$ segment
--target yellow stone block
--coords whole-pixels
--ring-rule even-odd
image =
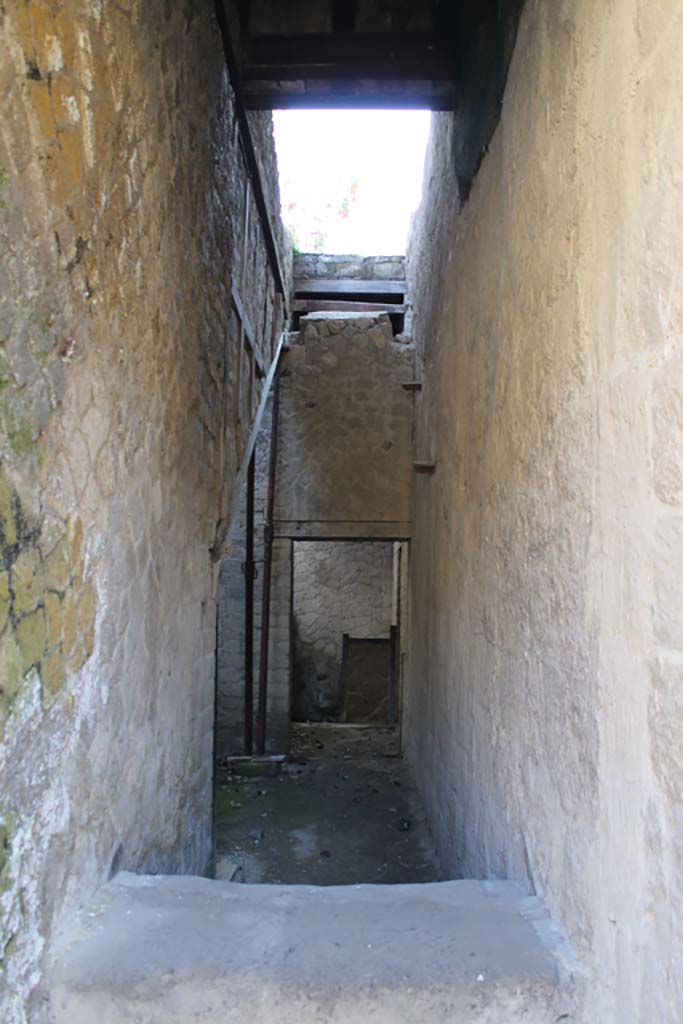
[[[79,642],[77,646],[72,650],[67,660],[67,666],[70,672],[78,672],[85,663],[87,659],[87,655],[82,644]]]
[[[80,585],[83,576],[85,547],[84,549],[84,532],[82,523],[80,519],[76,518],[70,522],[68,536],[71,554],[71,564],[76,585]]]
[[[63,592],[69,584],[71,577],[71,568],[69,550],[65,541],[61,539],[45,559],[45,589]]]
[[[4,629],[9,616],[9,577],[8,572],[4,571],[0,573],[0,634]]]
[[[48,593],[45,598],[45,607],[47,630],[47,646],[49,651],[53,651],[61,645],[63,634],[63,626],[62,603],[61,598],[57,595],[53,593]]]
[[[22,681],[23,673],[22,656],[12,631],[8,630],[0,641],[0,739],[2,738],[5,724],[9,716],[11,705],[14,698],[19,690]]]
[[[64,7],[54,13],[52,26],[59,41],[63,56],[64,66],[72,74],[76,70],[78,55],[78,43],[76,35],[76,23],[71,8]]]
[[[58,202],[64,201],[82,186],[84,171],[84,156],[81,132],[78,127],[62,129],[59,134],[59,151],[48,174],[55,188],[55,194]]]
[[[21,652],[24,671],[33,665],[39,663],[44,655],[46,640],[46,627],[44,609],[40,608],[25,617],[16,626],[16,638]]]
[[[68,661],[68,667],[72,670],[78,670],[92,653],[94,642],[94,629],[97,600],[96,590],[90,581],[78,594],[70,593],[66,596],[63,607],[63,626],[64,648]]]
[[[32,611],[36,608],[42,596],[43,590],[43,573],[39,555],[37,550],[32,547],[21,552],[11,569],[11,588],[13,596],[13,609],[15,616]]]
[[[66,676],[66,672],[63,654],[59,651],[53,654],[42,664],[40,673],[42,684],[42,701],[45,708],[50,706],[64,687]]]
[[[73,591],[66,595],[63,605],[63,634],[64,650],[67,655],[70,655],[77,645],[79,637],[78,624],[78,617],[76,597]]]
[[[9,629],[0,641],[0,704],[9,702],[16,694],[20,687],[23,674],[23,662],[22,655],[13,633]]]
[[[61,127],[66,126],[72,126],[78,124],[80,120],[80,111],[75,87],[70,77],[62,75],[53,76],[51,89],[54,115],[56,123]]]
[[[21,4],[16,4],[14,7],[16,31],[25,53],[31,53],[34,45],[32,25],[31,22],[29,5]]]
[[[56,130],[52,109],[52,102],[47,80],[37,81],[27,79],[26,84],[29,94],[32,108],[35,114],[43,141],[48,142],[54,138]]]
[[[10,546],[15,544],[17,539],[12,496],[12,491],[4,477],[0,474],[0,529],[4,536],[5,543]]]

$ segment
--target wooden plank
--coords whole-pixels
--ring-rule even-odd
[[[249,225],[251,202],[251,185],[246,164],[246,159],[244,159],[245,175],[245,182],[243,202],[244,202],[242,232],[242,248],[240,272],[240,289],[245,286],[247,272],[248,260]],[[235,287],[233,284],[233,291]]]
[[[276,520],[274,524],[274,536],[287,539],[326,540],[330,539],[345,540],[409,540],[412,534],[412,524],[408,522],[377,521],[373,522],[341,521],[306,521]]]
[[[243,80],[270,80],[277,81],[307,78],[327,78],[334,79],[391,77],[401,80],[451,81],[455,78],[453,60],[445,36],[433,33],[362,33],[340,32],[323,34],[281,35],[252,35],[247,38],[245,48],[246,58],[242,70]]]
[[[297,312],[351,312],[370,313],[383,312],[397,314],[405,314],[407,307],[401,304],[374,302],[348,301],[341,299],[295,299],[292,303],[292,311]]]
[[[405,280],[380,280],[309,278],[294,280],[294,296],[299,298],[305,295],[326,297],[330,296],[348,294],[350,300],[352,295],[355,301],[358,295],[392,294],[398,294],[402,295],[406,294],[407,284]]]
[[[256,372],[261,380],[265,375],[265,366],[263,357],[257,345],[255,332],[244,306],[239,290],[234,283],[231,290],[231,298],[239,321],[246,337],[255,362]]]
[[[451,68],[436,63],[432,65],[420,62],[408,63],[399,63],[390,59],[383,62],[380,55],[379,59],[365,63],[358,61],[348,64],[320,63],[268,64],[253,64],[246,67],[243,74],[245,85],[254,82],[283,82],[302,81],[315,83],[332,82],[343,87],[348,84],[365,81],[377,83],[376,87],[381,87],[380,83],[395,82],[402,87],[423,83],[434,84],[450,84],[454,77]]]
[[[253,327],[247,314],[237,286],[233,283],[231,291],[231,299],[235,307],[237,315],[243,326],[250,345],[255,349],[255,333]]]
[[[223,554],[231,526],[241,499],[243,489],[246,484],[249,462],[253,453],[272,385],[283,349],[286,336],[284,330],[280,335],[274,356],[269,368],[262,391],[258,408],[243,454],[241,463],[231,488],[230,499],[226,513],[223,518],[219,521],[214,542],[210,550],[212,562],[218,562]]]

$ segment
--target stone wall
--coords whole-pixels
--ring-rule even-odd
[[[269,655],[267,753],[288,753],[292,687],[292,541],[299,537],[390,538],[410,535],[413,397],[400,386],[413,376],[413,346],[395,340],[387,315],[364,316],[332,313],[311,315],[302,319],[302,332],[290,333],[281,376],[279,438],[276,472],[275,507],[278,560],[274,564]],[[242,494],[222,570],[218,638],[218,666],[217,753],[219,757],[244,754],[244,642],[246,489]],[[259,660],[263,535],[270,443],[270,416],[267,412],[257,439],[255,499],[255,556],[258,574],[255,582],[254,705],[256,710]],[[321,686],[306,686],[294,715],[319,717],[336,704],[338,671]],[[303,658],[299,644],[299,661],[309,665],[303,673],[312,682],[310,659]],[[314,675],[326,673],[319,666]]]
[[[281,443],[278,454],[276,514],[278,532],[284,536],[322,538],[404,537],[411,517],[413,397],[400,386],[413,378],[413,346],[395,341],[387,314],[319,313],[302,318],[300,343],[292,346],[285,358],[281,390]]]
[[[294,630],[293,715],[298,720],[329,720],[337,718],[340,712],[340,682],[342,655],[342,637],[344,633],[359,638],[388,638],[394,620],[394,551],[392,542],[303,542],[294,544],[294,574],[293,597]]]
[[[296,254],[293,259],[293,279],[334,279],[383,280],[405,280],[405,256],[378,256],[362,257],[351,255],[333,255],[313,253]]]
[[[502,118],[461,215],[454,183],[450,117],[435,117],[427,190],[409,263],[415,334],[424,373],[418,412],[417,449],[430,449],[437,461],[436,474],[416,480],[411,602],[413,624],[405,715],[405,745],[428,806],[442,861],[455,874],[528,877],[565,926],[591,976],[585,1022],[677,1022],[682,1004],[683,880],[681,845],[683,774],[683,589],[683,479],[681,409],[683,405],[683,135],[674,129],[683,116],[682,11],[677,1],[557,4],[528,0],[511,66]]]
[[[0,948],[0,1018],[7,1024],[41,1023],[47,1013],[39,987],[41,959],[61,916],[118,869],[202,872],[210,859],[216,570],[210,558],[219,519],[225,514],[259,384],[247,401],[228,289],[241,257],[244,179],[221,43],[210,5],[63,3],[19,0],[1,10],[0,89],[3,99],[0,151],[0,411],[3,456],[0,466]],[[255,322],[265,363],[281,326],[257,228],[247,250],[253,263],[243,298]],[[266,122],[256,125],[263,145],[269,145]]]

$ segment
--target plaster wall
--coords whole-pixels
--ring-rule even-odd
[[[276,506],[277,531],[296,538],[300,526],[302,535],[324,537],[347,539],[375,536],[370,524],[378,524],[388,538],[402,535],[395,524],[405,529],[411,518],[413,398],[400,385],[413,377],[413,346],[395,340],[387,314],[367,315],[323,312],[302,317],[299,343],[292,345],[285,357],[281,388],[281,440],[278,451]]]
[[[324,720],[336,717],[339,713],[340,681],[342,662],[342,637],[344,633],[357,638],[389,638],[391,626],[394,622],[394,545],[390,542],[303,542],[294,544],[293,569],[294,573],[293,596],[294,634],[293,710],[295,718],[303,720]]]
[[[404,719],[405,746],[430,815],[442,862],[453,874],[528,878],[565,926],[590,975],[585,1021],[672,1024],[681,1019],[683,942],[683,414],[683,135],[676,128],[683,118],[682,9],[678,1],[550,4],[529,0],[522,20],[499,125],[463,210],[454,186],[452,120],[436,115],[426,176],[426,191],[409,256],[409,281],[415,308],[413,329],[424,385],[418,403],[416,447],[436,457],[436,474],[415,481],[411,600],[412,627]]]
[[[42,1024],[48,1014],[41,987],[41,966],[48,943],[65,914],[118,869],[201,873],[211,856],[211,778],[217,569],[210,553],[230,498],[254,399],[244,388],[246,370],[228,289],[241,264],[244,181],[221,42],[210,7],[163,4],[52,3],[21,0],[0,11],[0,93],[4,110],[0,130],[0,740],[0,1019],[6,1024]],[[265,364],[280,323],[257,229],[246,248],[253,263],[243,297],[258,333]],[[271,184],[275,165],[268,123],[257,116],[253,126]]]

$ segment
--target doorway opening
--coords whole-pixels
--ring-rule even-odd
[[[398,720],[400,573],[401,545],[393,542],[306,541],[293,543],[293,633],[292,722],[343,723],[365,725],[396,725]]]

